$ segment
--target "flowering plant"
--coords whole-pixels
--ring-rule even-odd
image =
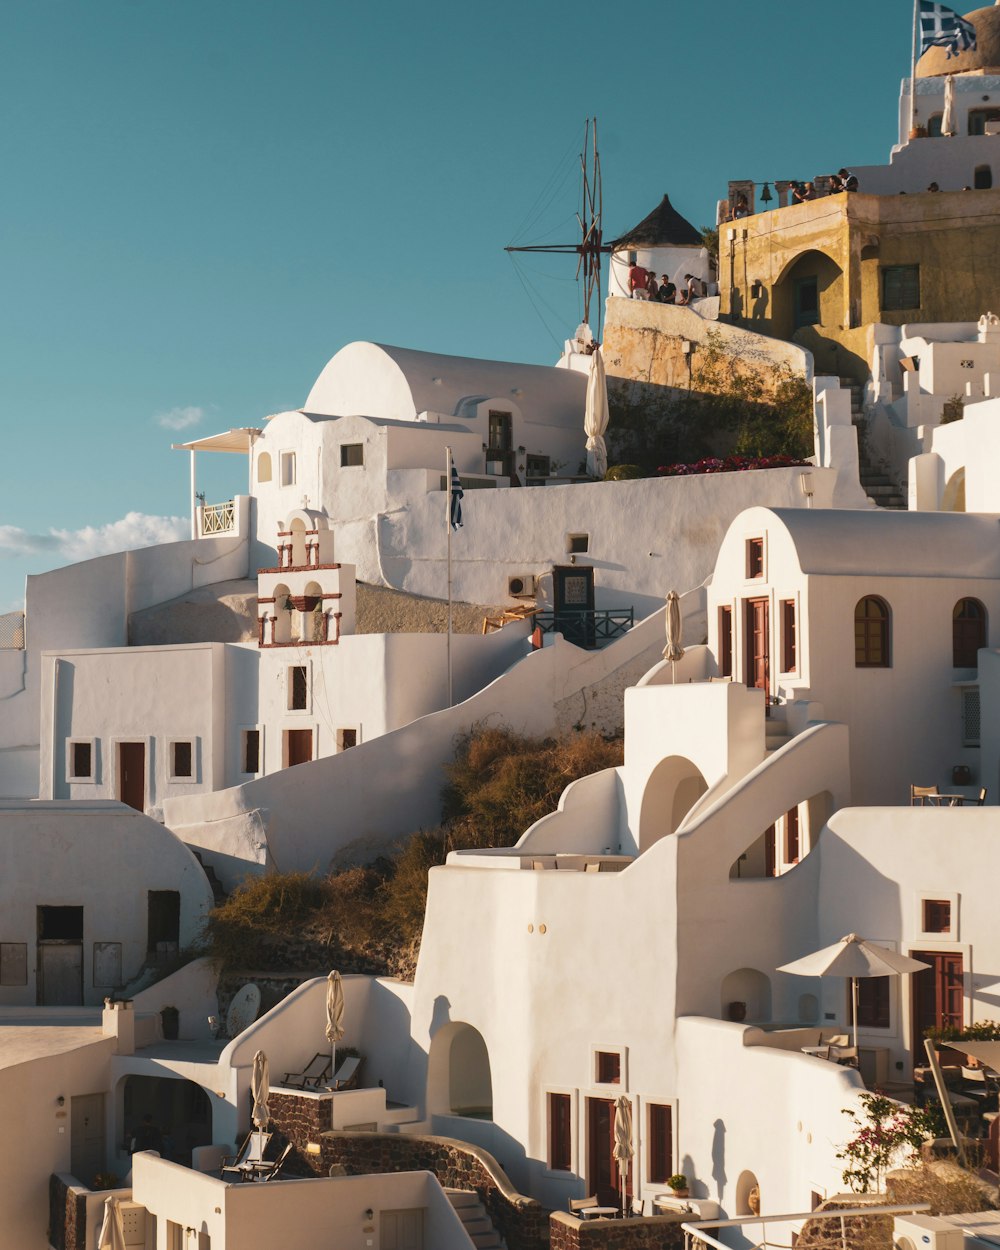
[[[657,467],[657,473],[662,476],[678,476],[791,467],[809,467],[809,462],[783,454],[759,457],[743,455],[732,455],[723,459],[716,457],[707,457],[690,464],[681,463]]]
[[[836,1155],[846,1162],[842,1180],[856,1193],[881,1192],[884,1175],[896,1161],[911,1162],[916,1156],[922,1141],[936,1133],[935,1115],[930,1111],[898,1102],[878,1092],[858,1095],[864,1113],[860,1116],[856,1108],[845,1108],[843,1113],[849,1117],[858,1131]]]

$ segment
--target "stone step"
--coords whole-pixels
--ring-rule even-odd
[[[497,1232],[477,1193],[472,1191],[445,1188],[446,1195],[461,1220],[466,1233],[472,1244],[480,1250],[506,1250],[506,1244]]]
[[[475,1191],[460,1190],[452,1188],[446,1188],[445,1191],[453,1207],[457,1210],[463,1207],[474,1207],[482,1205],[478,1195]]]
[[[474,1245],[481,1250],[505,1250],[505,1244],[500,1238],[496,1231],[491,1228],[491,1232],[487,1235],[475,1235],[471,1238]]]

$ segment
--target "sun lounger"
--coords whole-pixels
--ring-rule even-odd
[[[326,1088],[333,1091],[349,1088],[356,1081],[361,1061],[360,1057],[351,1056],[344,1059],[334,1076],[333,1080]]]
[[[329,1078],[331,1066],[331,1055],[318,1051],[301,1072],[286,1072],[281,1083],[295,1089],[318,1088]]]

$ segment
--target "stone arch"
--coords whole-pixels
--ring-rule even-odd
[[[308,527],[306,521],[297,516],[290,519],[288,523],[288,537],[286,541],[291,543],[291,567],[298,568],[304,567],[307,563],[306,542],[307,544],[306,532]]]
[[[731,972],[723,979],[720,992],[721,1014],[722,1019],[744,1019],[749,1022],[768,1022],[771,1018],[771,979],[759,969],[741,968]],[[741,1015],[738,1004],[743,1004],[745,1008]]]
[[[773,821],[732,863],[729,870],[729,880],[757,880],[781,875],[795,867],[810,853],[823,827],[834,809],[833,797],[829,789],[817,793],[776,816]]]
[[[492,1119],[493,1111],[492,1081],[488,1049],[481,1033],[469,1023],[455,1021],[443,1025],[434,1035],[429,1053],[427,1105],[429,1114],[464,1116],[479,1119]]]
[[[772,320],[779,337],[791,339],[796,331],[808,326],[835,323],[839,324],[843,317],[831,315],[835,308],[839,308],[837,288],[844,280],[843,268],[829,254],[818,249],[809,249],[792,258],[775,281],[773,291]]]
[[[942,496],[941,510],[947,512],[966,512],[965,469],[964,465],[954,473],[946,482]]]
[[[312,642],[321,643],[326,641],[326,618],[322,588],[317,581],[309,581],[304,588],[305,616],[303,634]]]
[[[288,586],[284,584],[277,584],[274,589],[274,601],[271,614],[275,617],[273,643],[286,643],[292,641],[292,618],[294,614],[289,601],[290,592]]]
[[[760,1214],[760,1190],[759,1183],[754,1173],[745,1169],[738,1178],[736,1188],[736,1217]]]
[[[641,854],[663,837],[676,831],[683,819],[709,787],[699,768],[689,759],[681,756],[669,756],[658,763],[649,776],[643,793],[639,824],[639,850]]]

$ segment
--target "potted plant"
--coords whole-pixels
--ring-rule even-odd
[[[675,1198],[684,1198],[689,1196],[689,1184],[688,1179],[684,1174],[678,1173],[670,1176],[667,1183]]]

